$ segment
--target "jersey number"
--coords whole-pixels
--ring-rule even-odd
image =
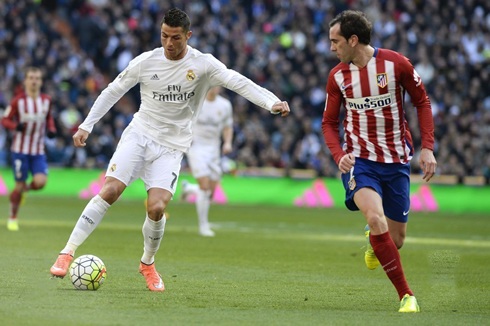
[[[173,189],[176,181],[177,179],[177,174],[173,172],[172,173],[172,174],[174,177],[171,183],[170,188]]]

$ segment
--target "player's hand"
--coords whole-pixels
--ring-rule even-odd
[[[278,102],[273,105],[271,109],[271,113],[275,114],[279,114],[280,113],[282,117],[289,115],[290,111],[290,109],[288,103],[285,101],[281,101],[283,102]]]
[[[421,168],[423,172],[423,178],[427,183],[434,175],[436,170],[437,164],[437,163],[432,150],[426,148],[422,148],[420,155],[419,162]]]
[[[20,131],[21,132],[25,130],[26,128],[26,123],[18,123],[16,127],[16,131]]]
[[[232,145],[228,143],[223,143],[222,150],[222,154],[224,155],[228,154],[232,152]]]
[[[73,136],[74,145],[77,147],[85,147],[86,145],[86,143],[85,142],[89,135],[89,132],[86,131],[82,129],[78,129],[78,130]]]
[[[347,154],[345,154],[340,160],[338,165],[341,172],[344,174],[348,173],[355,163],[355,158],[353,154],[351,153]]]

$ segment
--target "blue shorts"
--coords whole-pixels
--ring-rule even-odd
[[[370,161],[366,159],[356,158],[356,162],[353,168],[350,172],[341,176],[346,193],[345,205],[350,210],[359,210],[353,199],[355,193],[360,189],[365,187],[369,187],[373,189],[379,194],[382,199],[384,214],[392,220],[404,223],[408,222],[408,214],[410,206],[410,163],[403,164],[399,163],[382,163]]]
[[[27,180],[29,171],[33,175],[39,173],[48,174],[48,166],[46,158],[46,155],[32,155],[17,153],[12,152],[11,154],[13,173],[14,171],[14,177],[16,181],[23,181]]]

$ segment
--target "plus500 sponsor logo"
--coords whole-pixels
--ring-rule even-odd
[[[348,109],[359,110],[375,109],[385,107],[391,105],[392,101],[391,94],[386,94],[376,96],[357,98],[346,98],[346,105]]]

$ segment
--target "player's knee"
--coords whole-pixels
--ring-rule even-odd
[[[31,183],[29,188],[32,190],[40,190],[44,188],[46,184],[46,182],[33,182]]]
[[[386,228],[387,230],[387,225],[386,220],[383,213],[379,212],[376,210],[368,210],[364,212],[365,217],[369,226],[372,231],[376,231],[376,233],[383,232]]]
[[[157,201],[155,201],[150,203],[148,206],[148,214],[149,218],[156,221],[160,220],[163,216],[166,205],[165,201],[161,200]]]
[[[115,186],[105,185],[101,191],[100,190],[99,196],[104,200],[111,205],[119,198],[120,194],[119,190]]]

